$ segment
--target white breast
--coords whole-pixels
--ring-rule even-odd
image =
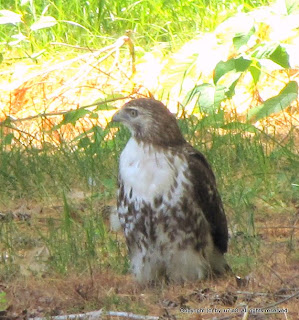
[[[165,194],[170,188],[173,183],[177,173],[185,166],[184,161],[177,156],[170,156],[169,152],[163,152],[155,150],[152,145],[146,145],[142,143],[137,143],[135,139],[131,138],[128,142],[120,157],[120,175],[124,185],[125,193],[128,193],[132,189],[135,198],[151,202],[156,197]],[[172,161],[169,160],[171,157]]]

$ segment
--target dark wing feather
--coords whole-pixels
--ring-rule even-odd
[[[202,209],[205,216],[210,226],[212,236],[215,246],[219,249],[221,253],[225,253],[227,251],[228,241],[228,235],[227,222],[221,198],[218,192],[214,174],[209,164],[203,154],[193,148],[189,143],[186,148],[188,163],[191,175],[190,178],[194,186],[194,197]]]

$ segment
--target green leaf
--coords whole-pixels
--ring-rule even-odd
[[[268,43],[267,44],[263,44],[259,45],[255,52],[251,55],[257,59],[267,59],[271,60],[284,68],[288,68],[290,67],[289,62],[289,56],[285,48],[278,44]]]
[[[225,86],[219,85],[215,87],[214,98],[214,109],[219,109],[221,105],[221,102],[226,99],[225,90],[226,90]]]
[[[22,22],[21,17],[21,15],[9,10],[0,10],[0,24],[10,24],[8,23],[14,24]]]
[[[277,45],[273,45],[273,43],[261,43],[252,54],[252,58],[253,57],[257,59],[265,59],[269,58],[270,54],[276,49]]]
[[[30,29],[33,31],[39,30],[44,28],[48,28],[56,25],[57,24],[57,20],[54,17],[50,16],[41,16],[39,20],[34,23],[30,26]]]
[[[196,95],[198,95],[197,102],[197,106],[199,107],[200,111],[208,113],[214,113],[215,110],[219,109],[220,106],[222,101],[226,98],[225,93],[225,87],[223,86],[215,86],[211,84],[207,83],[203,83],[194,87],[190,92],[188,92],[183,102],[183,105],[187,105]]]
[[[296,81],[290,81],[280,92],[278,95],[271,98],[267,100],[261,105],[251,109],[248,113],[248,119],[256,121],[263,118],[275,113],[279,112],[288,107],[293,101],[297,99],[298,95],[298,85]]]
[[[75,125],[76,121],[85,116],[85,115],[90,113],[91,112],[85,109],[78,109],[76,110],[72,110],[64,114],[63,124],[71,123],[71,124]]]
[[[99,117],[98,113],[92,112],[91,114],[90,112],[89,118],[94,119],[98,119]]]
[[[293,13],[293,14],[297,11],[299,11],[299,4],[298,0],[284,0],[285,5],[286,9],[286,10],[288,14],[289,15]]]
[[[112,106],[107,103],[105,103],[98,105],[98,107],[93,111],[103,111],[114,110],[118,109],[116,107]]]
[[[79,109],[75,110],[71,110],[64,114],[63,119],[60,123],[54,126],[51,130],[58,130],[63,125],[70,123],[73,125],[75,125],[76,121],[83,117],[87,114],[90,114],[91,112],[85,109]]]
[[[4,58],[3,59],[3,55],[4,54],[0,53],[0,63],[2,63]]]
[[[121,94],[111,94],[106,96],[105,99],[101,98],[94,101],[92,104],[93,105],[99,104],[97,108],[93,111],[108,110],[116,110],[117,108],[108,104],[110,103],[104,101],[115,100],[113,99],[117,100],[125,97]]]
[[[251,64],[253,60],[249,60],[242,57],[238,57],[240,58],[233,58],[226,61],[220,61],[216,66],[214,71],[214,75],[213,79],[215,84],[218,82],[221,77],[229,72],[233,71],[238,72],[243,72],[247,70]]]
[[[11,41],[10,41],[7,43],[11,46],[14,46],[18,44],[24,40],[27,39],[26,36],[25,36],[21,33],[17,33],[19,34],[15,34],[11,36]]]
[[[5,136],[4,137],[3,142],[1,142],[5,145],[11,145],[12,141],[14,137],[14,134],[12,133],[10,133]]]
[[[261,65],[258,61],[256,64],[257,65],[251,65],[249,68],[249,72],[250,72],[253,79],[254,84],[256,85],[258,83],[261,73]]]
[[[250,32],[244,33],[237,33],[233,39],[233,42],[234,46],[237,50],[241,47],[247,44],[252,35],[255,33],[255,28],[254,26],[248,31]]]
[[[241,74],[240,73],[236,73],[235,76],[232,81],[227,90],[226,91],[226,95],[228,99],[232,98],[232,97],[235,93],[235,88],[241,76]]]
[[[231,71],[235,70],[235,64],[234,59],[232,59],[225,61],[221,61],[217,64],[215,68],[214,73],[213,79],[215,84],[217,83],[222,76]]]
[[[289,56],[285,48],[284,48],[280,45],[278,45],[274,51],[270,54],[269,59],[276,63],[284,68],[290,68],[289,60]]]

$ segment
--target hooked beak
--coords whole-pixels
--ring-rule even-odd
[[[113,116],[111,120],[111,122],[120,122],[124,119],[122,117],[122,113],[121,111],[123,110],[118,110]]]

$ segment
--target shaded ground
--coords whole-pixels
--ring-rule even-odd
[[[71,271],[64,275],[46,271],[42,268],[34,270],[33,263],[38,255],[35,251],[35,257],[28,257],[28,252],[32,252],[32,247],[26,254],[24,250],[18,254],[23,254],[23,267],[31,272],[1,282],[1,290],[7,293],[7,310],[4,317],[20,319],[30,317],[69,314],[98,310],[102,309],[106,311],[122,311],[159,316],[168,319],[241,319],[242,310],[247,306],[252,313],[249,319],[297,319],[299,315],[298,302],[299,274],[298,253],[292,250],[296,245],[298,233],[299,207],[293,206],[297,213],[286,218],[279,215],[271,219],[269,213],[263,211],[263,218],[257,218],[256,224],[257,234],[261,239],[256,262],[250,273],[241,275],[240,280],[231,275],[221,279],[216,279],[181,285],[164,285],[154,288],[149,288],[138,286],[130,274],[121,275],[108,268],[99,269],[95,268],[87,269],[79,273]],[[22,207],[23,215],[19,207],[10,211],[16,223],[21,223],[24,217],[33,224],[37,222],[40,229],[43,225],[41,217],[49,215],[57,218],[58,211],[39,204],[28,204]],[[84,214],[84,201],[73,210],[79,216]],[[271,308],[280,313],[267,314],[253,308]],[[244,235],[238,234],[230,241],[236,241]],[[119,241],[123,241],[121,232],[118,236]],[[191,309],[197,309],[197,313],[191,314]],[[45,253],[46,261],[49,257]],[[297,298],[292,296],[297,293]],[[31,264],[31,270],[28,260]]]

